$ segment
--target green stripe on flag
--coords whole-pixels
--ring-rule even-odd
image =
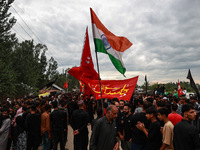
[[[95,47],[97,52],[101,52],[107,54],[108,54],[101,39],[96,39],[95,37],[94,41]]]
[[[124,74],[126,71],[126,70],[123,66],[120,60],[117,59],[113,56],[107,52],[101,39],[96,39],[95,37],[94,41],[95,47],[97,52],[99,52],[103,53],[108,54],[113,64],[118,71],[124,75]]]
[[[110,54],[108,53],[109,56],[113,64],[118,71],[124,75],[125,71],[126,73],[126,68],[124,68],[120,60],[117,59]]]

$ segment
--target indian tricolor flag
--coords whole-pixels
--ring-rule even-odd
[[[115,35],[108,30],[101,22],[96,15],[92,9],[93,8],[90,8],[91,12],[91,16],[93,33],[95,48],[97,52],[101,52],[109,55],[110,58],[113,64],[118,71],[124,75],[126,69],[124,65],[122,60],[122,56],[123,52],[131,46],[132,46],[132,44],[128,39],[124,37],[120,37]]]

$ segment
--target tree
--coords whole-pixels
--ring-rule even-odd
[[[1,95],[0,99],[2,99],[8,96],[12,96],[15,94],[16,90],[16,85],[15,87],[16,81],[16,76],[15,72],[13,68],[13,62],[12,60],[13,56],[13,52],[12,50],[14,45],[17,43],[17,39],[14,34],[11,33],[11,29],[16,22],[16,19],[13,17],[11,17],[11,13],[8,12],[9,9],[14,0],[1,0],[0,3],[0,95]]]
[[[52,56],[48,62],[48,68],[46,74],[46,79],[48,80],[50,80],[56,77],[54,76],[57,76],[58,74],[57,67],[58,69],[58,63],[55,61],[53,57]]]

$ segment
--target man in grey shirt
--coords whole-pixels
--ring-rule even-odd
[[[90,141],[90,150],[118,150],[119,148],[119,143],[118,143],[116,138],[117,130],[115,120],[117,117],[118,109],[116,106],[112,105],[110,105],[109,107],[108,105],[106,116],[103,117],[97,121],[93,129],[93,130]]]

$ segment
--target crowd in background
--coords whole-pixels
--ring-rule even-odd
[[[122,149],[127,150],[171,150],[175,149],[180,150],[180,144],[188,150],[200,149],[199,132],[199,118],[200,104],[195,96],[188,99],[184,97],[177,97],[173,95],[165,95],[162,90],[148,95],[135,93],[132,97],[130,101],[118,100],[117,98],[111,99],[103,99],[103,106],[101,100],[95,100],[94,95],[85,95],[75,92],[63,94],[55,94],[48,97],[31,97],[16,99],[11,99],[9,98],[4,102],[0,104],[0,146],[2,150],[27,150],[37,150],[42,143],[42,149],[47,150],[51,149],[56,150],[60,142],[60,149],[65,150],[68,134],[68,125],[70,124],[74,131],[74,150],[85,150],[88,148],[92,150],[105,149],[119,149],[120,144]],[[87,125],[91,123],[92,135],[89,142]],[[95,113],[97,114],[97,118],[93,118]]]

